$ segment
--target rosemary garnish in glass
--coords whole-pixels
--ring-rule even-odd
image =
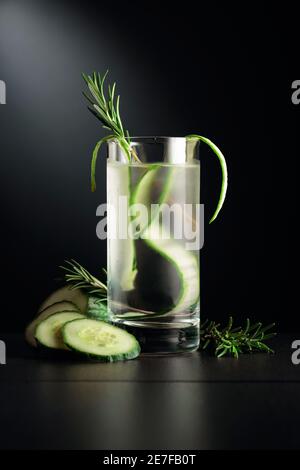
[[[120,115],[120,95],[115,96],[116,84],[115,82],[105,90],[105,80],[108,73],[108,69],[103,76],[95,72],[91,75],[82,74],[85,81],[89,89],[90,95],[85,92],[82,92],[90,104],[88,107],[91,112],[99,119],[102,124],[102,127],[110,132],[109,134],[98,141],[93,152],[91,166],[91,188],[94,192],[96,188],[95,174],[97,157],[102,144],[112,139],[116,139],[127,157],[128,161],[130,161],[132,156],[135,160],[140,161],[134,151],[130,146],[130,138],[128,130],[124,130]]]

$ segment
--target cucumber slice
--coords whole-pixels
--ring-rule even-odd
[[[139,231],[141,236],[146,227],[149,225],[150,216],[152,215],[153,219],[158,215],[159,209],[159,205],[165,201],[169,191],[169,186],[171,179],[171,168],[168,177],[164,186],[164,190],[160,196],[159,201],[157,201],[157,206],[155,214],[151,213],[151,203],[153,202],[151,199],[151,194],[152,190],[157,178],[157,175],[161,167],[157,164],[152,164],[141,177],[130,197],[130,205],[138,204],[142,204],[146,208],[148,213],[148,217],[144,226],[141,219],[139,226],[140,225]]]
[[[122,329],[104,322],[91,319],[78,319],[67,323],[63,326],[62,331],[63,340],[67,347],[71,349],[86,355],[93,359],[105,362],[112,362],[136,358],[140,353],[140,345],[134,336]]]
[[[38,324],[35,331],[35,338],[37,342],[46,347],[54,349],[68,349],[64,343],[62,338],[61,331],[62,326],[67,322],[77,319],[85,318],[83,315],[77,312],[60,312],[53,314]]]
[[[28,325],[25,331],[25,337],[27,342],[33,347],[37,347],[37,343],[35,337],[35,330],[38,324],[43,320],[44,320],[55,313],[66,311],[75,312],[80,313],[79,309],[74,303],[67,301],[63,301],[61,302],[57,302],[44,309],[43,311],[39,313],[37,317]]]
[[[71,290],[69,286],[65,286],[51,293],[40,306],[38,312],[40,312],[44,310],[51,305],[58,302],[66,301],[73,302],[79,309],[83,313],[85,313],[87,306],[87,300],[88,302],[87,296],[84,292],[79,289],[72,289]]]

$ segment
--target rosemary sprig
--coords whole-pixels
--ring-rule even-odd
[[[274,351],[264,343],[275,336],[277,333],[269,331],[274,327],[274,323],[264,327],[261,322],[251,325],[249,318],[246,322],[245,328],[239,327],[233,328],[233,319],[230,315],[228,325],[222,329],[219,323],[207,320],[201,324],[200,333],[200,350],[212,350],[217,357],[221,357],[226,355],[238,358],[239,355],[245,353],[260,352],[273,353]]]
[[[95,294],[104,300],[106,300],[107,296],[107,287],[104,283],[94,276],[81,265],[73,259],[71,260],[65,260],[65,265],[59,267],[64,270],[65,274],[65,280],[71,287],[71,289],[82,289],[86,291],[90,294]]]
[[[82,74],[83,78],[87,84],[90,94],[83,92],[89,103],[88,109],[99,119],[102,124],[102,127],[110,132],[109,134],[98,141],[93,152],[91,166],[91,188],[94,192],[96,188],[95,174],[97,157],[102,144],[113,139],[117,140],[129,162],[131,159],[131,154],[136,160],[140,161],[130,145],[130,139],[128,130],[125,130],[120,116],[120,96],[115,96],[116,87],[116,83],[114,83],[105,90],[105,80],[108,73],[108,69],[103,76],[95,72],[91,75]]]

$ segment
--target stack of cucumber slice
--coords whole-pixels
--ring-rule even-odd
[[[96,297],[89,297],[80,290],[73,290],[66,286],[51,294],[42,304],[36,317],[28,326],[25,333],[27,342],[33,347],[42,346],[49,349],[72,350],[94,360],[105,362],[112,362],[136,358],[140,353],[140,346],[135,337],[124,330],[108,323],[106,306]]]

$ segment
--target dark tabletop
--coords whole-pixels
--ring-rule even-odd
[[[0,336],[7,344],[7,363],[0,366],[0,448],[6,449],[196,449],[283,448],[300,448],[300,365],[294,366],[291,360],[291,341],[300,339],[300,335],[282,336],[273,343],[277,353],[272,356],[262,354],[242,356],[237,360],[229,358],[216,359],[198,352],[188,355],[164,357],[142,357],[136,360],[111,364],[88,363],[60,355],[51,358],[30,349],[24,342],[21,336]]]

